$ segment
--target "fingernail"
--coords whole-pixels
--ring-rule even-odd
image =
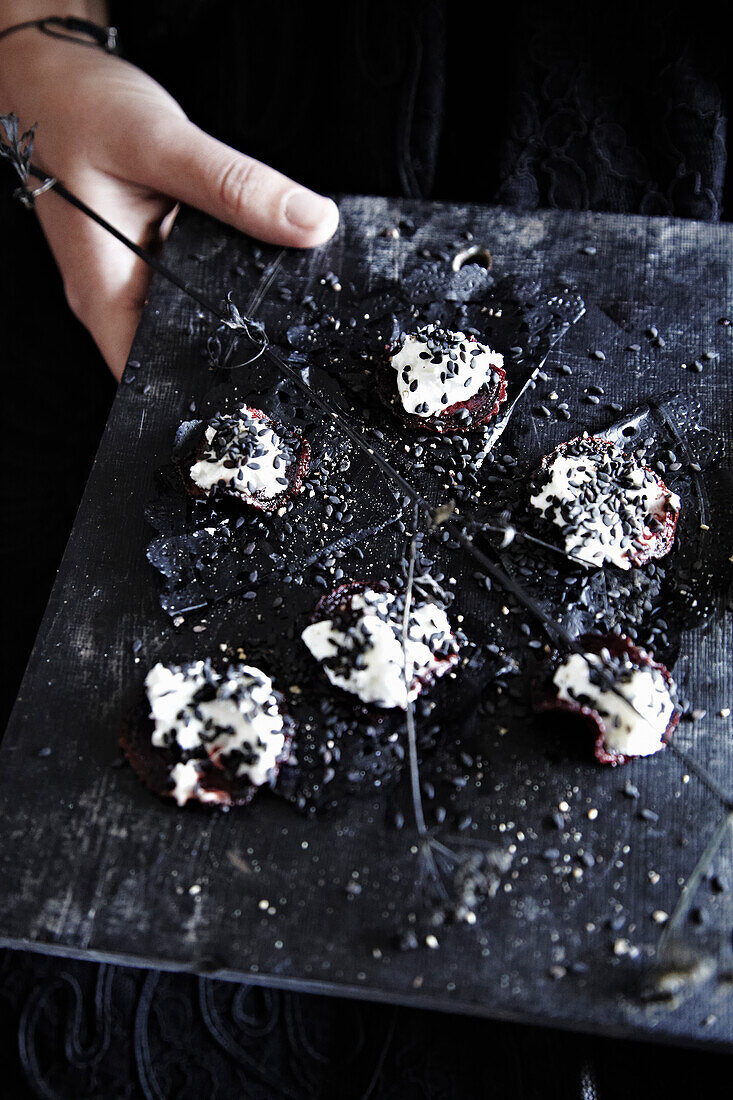
[[[296,189],[287,196],[284,209],[287,220],[292,224],[302,229],[314,229],[333,216],[333,212],[335,205],[332,200],[303,189]]]

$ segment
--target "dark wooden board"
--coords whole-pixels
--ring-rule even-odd
[[[50,952],[181,969],[259,982],[617,1034],[725,1045],[733,1039],[733,1014],[724,976],[731,971],[731,825],[712,864],[720,879],[699,882],[691,903],[706,916],[700,928],[685,920],[662,960],[689,951],[705,978],[672,1008],[649,1010],[636,997],[643,975],[659,953],[661,928],[650,914],[674,912],[683,887],[723,817],[724,803],[669,751],[619,770],[603,769],[587,759],[550,757],[534,724],[510,739],[490,730],[482,786],[472,792],[473,837],[517,845],[512,870],[478,926],[440,931],[441,949],[399,953],[389,941],[396,914],[413,907],[414,833],[388,826],[384,798],[370,797],[333,820],[306,820],[284,803],[264,796],[243,812],[179,811],[149,795],[119,758],[117,739],[123,719],[139,696],[145,671],[160,656],[212,647],[233,622],[196,635],[188,624],[175,629],[158,604],[159,580],[144,557],[151,532],[142,514],[153,493],[153,472],[168,458],[173,430],[211,385],[204,350],[211,323],[188,298],[157,279],[131,357],[140,364],[121,385],[0,755],[0,862],[3,890],[0,942]],[[608,400],[631,407],[673,387],[697,395],[706,424],[730,451],[730,328],[717,323],[733,312],[729,283],[733,246],[731,228],[657,219],[551,213],[524,216],[473,206],[433,206],[350,197],[342,202],[342,227],[330,246],[308,255],[256,249],[236,233],[186,212],[166,247],[168,263],[216,300],[231,288],[242,307],[262,296],[264,314],[285,308],[269,284],[294,288],[293,317],[308,292],[325,304],[334,290],[320,278],[331,271],[360,280],[399,273],[408,255],[425,246],[452,251],[463,230],[491,249],[495,269],[548,283],[569,282],[581,291],[589,311],[549,356],[546,379],[520,404],[499,448],[512,452],[512,440],[531,438],[539,456],[570,435],[567,422],[532,415],[554,389],[574,413],[570,426],[596,431],[614,419]],[[681,727],[679,739],[727,793],[733,786],[731,718],[718,715],[733,699],[730,622],[718,614],[709,628],[685,635],[676,674],[683,691],[707,716]],[[561,841],[546,821],[564,800],[570,807]],[[584,386],[601,380],[606,393],[596,406],[583,401]],[[708,350],[718,352],[699,375],[680,368]],[[417,226],[415,235],[381,235],[406,216]],[[561,842],[568,868],[544,860],[543,852]],[[596,864],[574,877],[581,851],[593,851]],[[665,337],[657,348],[644,332],[654,324]],[[639,787],[639,801],[623,795],[627,781]],[[641,819],[642,806],[655,810],[659,820]],[[587,354],[596,347],[606,352],[604,364]],[[618,954],[621,939],[639,951]],[[362,892],[348,897],[346,887],[356,881]]]

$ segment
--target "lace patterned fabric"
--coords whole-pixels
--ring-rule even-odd
[[[525,24],[526,48],[517,59],[513,105],[507,137],[503,145],[497,201],[527,208],[542,207],[681,216],[715,221],[721,217],[726,160],[726,124],[723,60],[716,45],[712,19],[693,30],[671,20],[661,20],[642,7],[633,14],[622,5],[559,18],[553,7],[529,5]]]
[[[678,1094],[694,1085],[700,1095],[715,1095],[727,1067],[723,1056],[589,1038],[543,1029],[368,1003],[285,992],[204,978],[0,951],[0,1061],[5,1100],[185,1100],[247,1098],[251,1100],[461,1100],[494,1095],[502,1100],[607,1100]]]

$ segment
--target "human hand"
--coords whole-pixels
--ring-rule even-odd
[[[338,210],[334,202],[301,187],[276,171],[224,145],[191,123],[175,100],[149,76],[123,60],[77,44],[49,38],[30,28],[0,42],[0,113],[15,112],[24,130],[38,122],[33,162],[60,181],[118,229],[143,247],[156,251],[169,229],[178,201],[190,204],[264,241],[287,246],[312,247],[330,238],[338,225]],[[120,379],[146,297],[151,274],[147,265],[87,217],[50,191],[37,200],[36,211],[63,278],[66,295],[73,312],[88,329],[116,378]]]

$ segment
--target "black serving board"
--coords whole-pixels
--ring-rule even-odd
[[[696,771],[670,751],[616,770],[599,767],[582,747],[545,734],[523,709],[524,687],[508,678],[509,711],[486,698],[488,673],[472,670],[450,720],[450,684],[435,695],[447,738],[480,746],[469,782],[449,801],[446,821],[437,822],[434,799],[427,799],[428,825],[449,842],[455,836],[512,850],[513,862],[476,926],[438,929],[439,949],[396,950],[392,933],[420,909],[415,842],[404,786],[371,790],[327,816],[299,814],[289,802],[263,794],[248,809],[222,814],[198,806],[181,811],[149,794],[118,756],[117,735],[138,702],[146,669],[159,658],[214,652],[224,643],[281,662],[280,676],[303,676],[291,611],[272,612],[275,579],[257,587],[244,615],[237,593],[185,615],[162,610],[160,578],[145,556],[152,538],[170,534],[170,514],[155,509],[176,426],[199,414],[212,387],[231,382],[231,358],[210,369],[211,320],[179,291],[156,279],[8,731],[0,748],[0,856],[4,898],[0,942],[44,951],[181,969],[251,981],[620,1034],[726,1045],[733,1037],[730,985],[733,832],[724,817],[733,784],[731,718],[719,716],[733,701],[730,621],[716,592],[698,630],[682,635],[675,672],[682,691],[705,716],[682,724],[676,742],[694,757]],[[231,290],[240,308],[261,319],[294,360],[329,372],[301,328],[336,307],[344,286],[370,303],[382,299],[384,285],[417,269],[423,252],[447,266],[472,238],[493,255],[492,274],[555,293],[580,292],[588,311],[549,352],[543,374],[517,404],[483,471],[484,499],[490,498],[494,466],[529,463],[584,428],[599,432],[628,412],[673,389],[698,400],[711,443],[705,456],[706,485],[718,503],[730,495],[730,342],[728,273],[733,254],[730,228],[654,219],[551,213],[522,216],[475,206],[441,206],[352,197],[342,201],[342,226],[333,242],[313,254],[263,248],[196,214],[184,212],[166,247],[166,262],[216,300]],[[466,633],[488,639],[505,611],[495,592],[487,594],[462,554],[446,545],[436,552]],[[374,579],[395,568],[405,546],[397,520],[338,560]],[[673,1002],[649,1008],[638,995],[655,963],[693,976]],[[325,565],[302,567],[293,604],[301,615],[323,592]],[[389,449],[401,443],[388,411],[371,413]],[[353,415],[360,386],[345,376],[341,407]],[[692,872],[712,838],[721,840],[699,881]],[[343,352],[354,370],[374,349],[350,347]],[[586,400],[589,384],[604,389],[596,404]],[[564,400],[570,421],[552,412]],[[666,925],[652,919],[660,911],[673,917]]]

